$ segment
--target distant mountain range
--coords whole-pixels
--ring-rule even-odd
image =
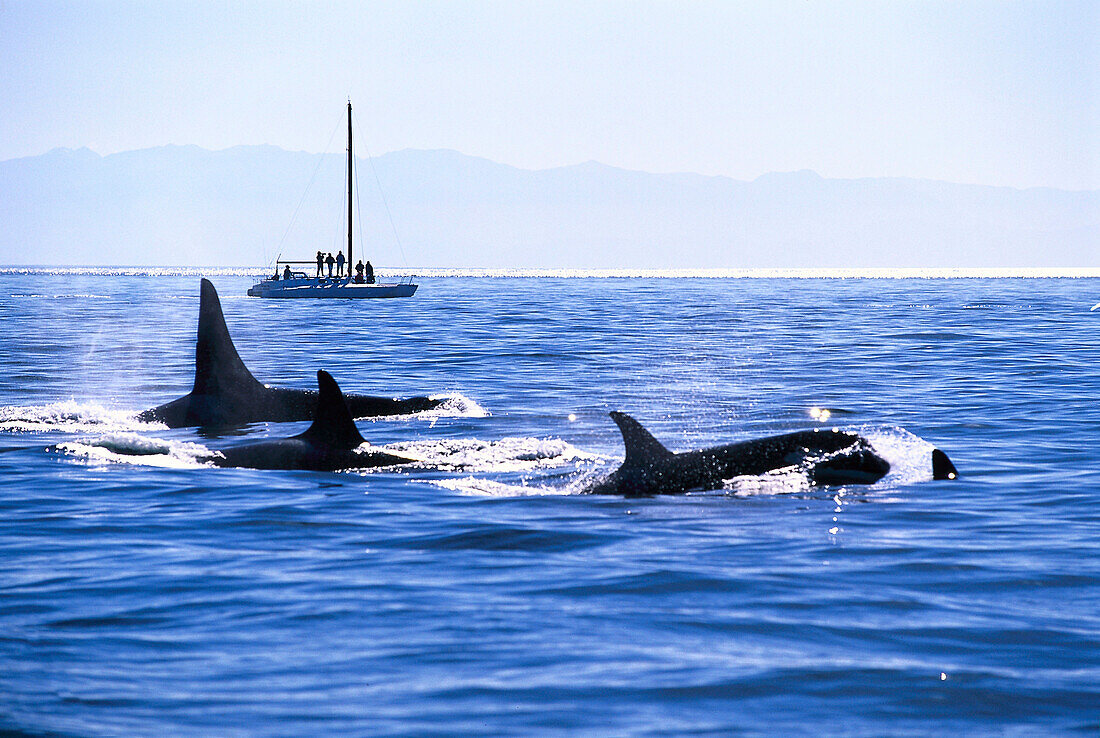
[[[1025,190],[897,178],[827,180],[810,171],[768,174],[751,181],[690,174],[652,174],[591,163],[537,171],[524,170],[447,150],[404,150],[357,162],[362,236],[355,254],[390,267],[578,268],[839,267],[1084,267],[1100,263],[1100,191]],[[0,265],[65,265],[262,266],[281,256],[311,260],[317,250],[334,252],[345,246],[344,154],[317,155],[264,146],[243,146],[214,152],[191,146],[167,146],[103,156],[86,149],[58,149],[43,155],[0,162]]]

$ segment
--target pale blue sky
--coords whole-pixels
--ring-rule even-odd
[[[273,2],[0,2],[0,160],[39,154],[57,146],[88,147],[102,154],[172,143],[218,148],[263,142],[294,150],[323,151],[350,95],[372,154],[407,148],[448,148],[529,169],[592,161],[655,172],[688,171],[750,179],[766,172],[810,168],[827,177],[904,176],[1019,187],[1100,188],[1100,2],[825,2],[373,2],[369,3]]]

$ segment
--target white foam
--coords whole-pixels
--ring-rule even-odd
[[[53,294],[37,293],[12,293],[10,297],[17,298],[54,299],[110,299],[110,295],[90,294],[79,294],[57,293]]]
[[[579,494],[617,468],[621,460],[582,451],[559,439],[507,438],[491,443],[473,439],[388,444],[387,450],[419,457],[424,465],[439,469],[480,473],[537,471],[571,465],[575,467],[566,484],[552,487],[525,479],[515,484],[470,476],[459,479],[433,480],[433,484],[464,494],[498,496],[557,495]],[[852,429],[869,441],[877,453],[891,464],[891,472],[873,485],[860,485],[861,490],[888,489],[931,479],[931,444],[901,427],[866,426]],[[719,489],[701,492],[697,494],[726,494],[739,497],[806,493],[814,489],[806,470],[816,459],[808,459],[805,463],[795,464],[755,476],[741,476],[726,480]]]
[[[441,404],[430,409],[413,413],[356,418],[356,422],[409,420],[428,420],[432,426],[439,418],[456,417],[467,417],[478,418],[489,417],[490,413],[472,399],[460,393],[449,393],[440,395],[431,395],[428,399],[437,400],[442,400]]]
[[[210,459],[215,453],[200,444],[149,438],[132,433],[113,433],[94,439],[86,439],[59,443],[54,448],[61,452],[92,462],[154,466],[168,468],[195,468],[208,465]]]
[[[580,450],[560,438],[506,438],[490,442],[473,439],[452,439],[400,442],[386,445],[386,450],[396,454],[406,454],[420,460],[424,465],[443,470],[481,472],[524,472],[557,467],[578,461],[599,458]]]
[[[886,489],[932,480],[931,453],[935,446],[903,428],[895,426],[864,426],[845,429],[859,434],[871,444],[875,452],[890,463],[890,471],[880,480],[872,485],[859,485],[864,489]],[[764,475],[726,480],[724,487],[738,496],[765,494],[780,494],[807,491],[813,487],[806,472],[815,459],[808,459],[806,464],[792,466],[774,470]],[[820,458],[828,458],[832,454],[825,454]]]
[[[71,401],[32,406],[16,406],[0,407],[0,431],[19,433],[39,433],[57,431],[78,433],[108,429],[118,431],[158,428],[166,428],[161,424],[151,424],[140,422],[132,411],[106,408],[99,404]]]
[[[472,399],[460,393],[451,393],[442,395],[431,395],[429,399],[442,400],[441,404],[431,409],[400,417],[405,417],[415,419],[433,419],[445,417],[463,417],[482,418],[491,416],[489,412]]]
[[[458,479],[432,480],[432,484],[455,491],[462,495],[504,497],[543,496],[566,496],[584,494],[588,488],[618,466],[619,460],[587,453],[565,443],[560,455],[551,457],[540,468],[554,468],[575,464],[575,470],[566,473],[567,482],[562,484],[557,481],[562,476],[554,475],[555,482],[551,484],[544,478],[533,478],[526,476],[516,482],[507,482],[470,476]],[[553,450],[555,439],[547,439],[551,441],[550,447],[543,446],[543,450]]]
[[[762,475],[754,476],[741,476],[723,481],[722,489],[738,497],[744,497],[762,495],[775,495],[805,492],[813,488],[803,466],[791,466],[773,470]]]
[[[932,474],[931,453],[935,447],[929,442],[898,426],[865,426],[856,430],[868,440],[876,452],[891,464],[891,470],[881,482],[890,487],[931,480]]]
[[[475,477],[465,477],[460,479],[438,480],[432,480],[432,484],[457,492],[461,495],[476,496],[511,497],[560,495],[569,495],[575,493],[568,488],[539,485],[511,484]]]
[[[54,432],[81,433],[109,431],[116,432],[134,431],[165,430],[168,426],[159,422],[144,422],[139,419],[134,411],[109,408],[94,402],[79,402],[75,400],[70,400],[41,405],[0,407],[0,432],[19,433],[41,433]],[[358,418],[357,422],[376,420],[427,420],[433,423],[440,418],[453,417],[487,417],[491,415],[475,401],[459,393],[451,393],[444,395],[432,396],[432,399],[443,399],[442,403],[434,408],[416,413],[372,418]]]

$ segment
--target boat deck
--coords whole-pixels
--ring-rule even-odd
[[[316,278],[294,278],[287,280],[263,280],[247,290],[248,296],[271,298],[336,298],[351,299],[408,297],[415,293],[418,285],[409,283],[356,283],[346,278],[340,279]]]

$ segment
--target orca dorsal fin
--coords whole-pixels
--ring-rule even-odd
[[[353,420],[342,392],[330,374],[323,370],[317,372],[319,392],[313,424],[308,429],[297,437],[313,444],[351,450],[365,442]]]
[[[933,479],[938,480],[953,480],[958,478],[958,471],[947,455],[939,449],[933,449],[932,454]]]
[[[242,389],[254,389],[262,386],[251,373],[240,358],[229,334],[216,290],[210,281],[202,278],[200,290],[200,306],[196,350],[196,367],[193,394],[202,395],[218,395]]]
[[[625,458],[623,466],[644,466],[658,460],[664,459],[674,455],[637,421],[627,414],[612,410],[609,414],[618,426],[622,434],[625,448]]]

